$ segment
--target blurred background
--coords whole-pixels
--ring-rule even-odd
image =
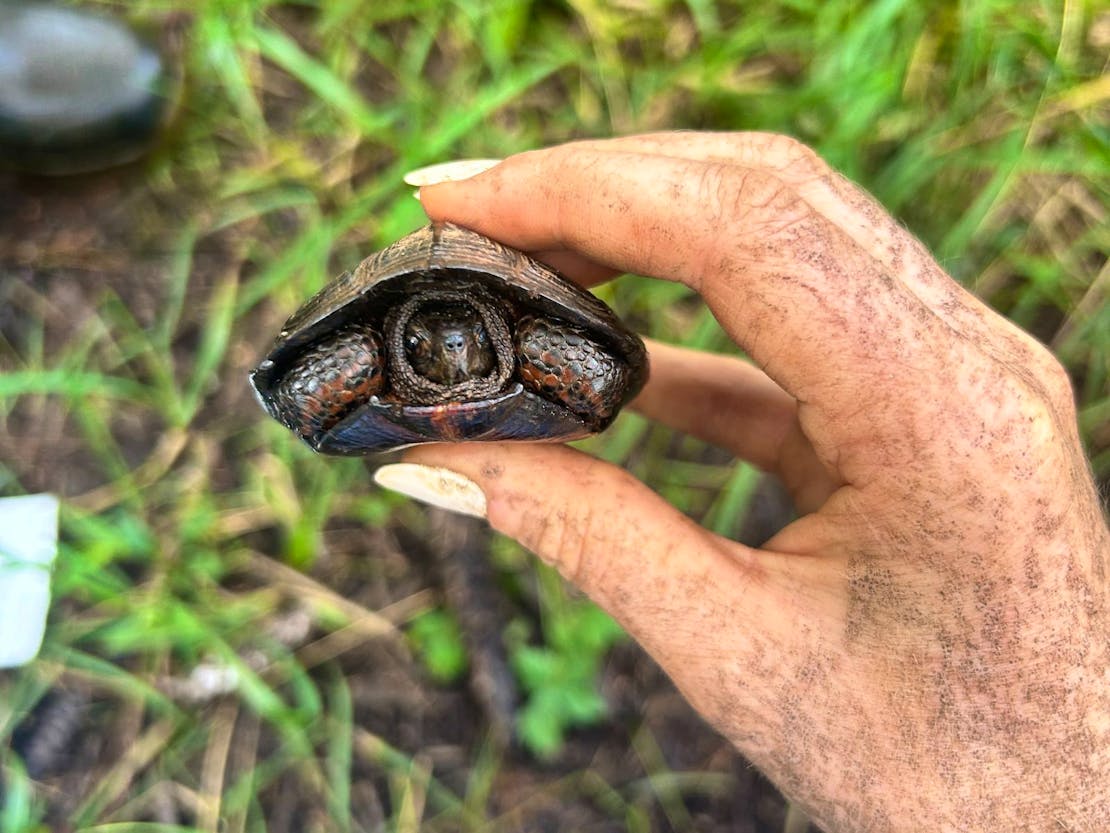
[[[401,174],[449,158],[498,156],[566,140],[672,128],[783,131],[803,140],[871,193],[928,245],[953,276],[1054,349],[1074,379],[1083,436],[1105,495],[1110,479],[1110,231],[1109,10],[1101,2],[769,0],[763,2],[319,0],[139,0],[79,4],[126,23],[163,63],[136,116],[55,140],[32,117],[4,116],[0,82],[0,306],[0,496],[49,491],[63,498],[52,611],[40,659],[0,675],[0,830],[223,831],[804,831],[807,822],[691,712],[657,668],[601,613],[510,542],[378,490],[368,475],[381,462],[317,458],[256,406],[245,377],[289,313],[330,278],[425,221]],[[724,534],[758,544],[790,518],[777,485],[719,451],[625,413],[607,434],[579,445],[632,471],[693,517]],[[633,327],[656,338],[712,350],[733,351],[709,314],[683,287],[626,276],[597,290]],[[0,60],[30,43],[5,38],[0,4]],[[88,105],[111,86],[96,80],[77,97]],[[48,56],[82,51],[81,32],[66,48],[43,46]]]

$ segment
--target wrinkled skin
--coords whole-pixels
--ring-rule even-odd
[[[548,561],[618,618],[665,668],[694,706],[827,830],[1106,830],[1110,825],[1110,613],[1107,602],[1108,533],[1078,439],[1072,391],[1063,369],[1045,349],[952,282],[925,249],[872,200],[801,145],[772,135],[686,133],[586,142],[516,156],[470,180],[422,188],[421,200],[431,218],[454,221],[537,255],[586,285],[623,270],[688,283],[756,365],[653,344],[651,381],[635,404],[647,415],[716,443],[786,480],[803,515],[758,551],[699,528],[626,473],[564,446],[430,445],[408,452],[409,461],[446,466],[474,480],[487,493],[489,522]],[[533,472],[545,471],[545,489],[535,489]]]

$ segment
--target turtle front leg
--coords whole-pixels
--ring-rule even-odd
[[[274,389],[271,413],[289,428],[307,440],[314,441],[382,389],[384,360],[380,336],[368,327],[350,326],[309,347],[285,373]]]
[[[527,316],[520,321],[514,334],[514,345],[519,365],[521,381],[526,389],[542,397],[559,402],[597,430],[606,426],[625,401],[630,389],[631,372],[625,363],[579,328],[555,319]]]

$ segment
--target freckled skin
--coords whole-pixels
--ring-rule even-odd
[[[801,517],[756,551],[702,530],[624,472],[572,450],[542,446],[432,447],[412,451],[409,460],[448,467],[473,479],[487,495],[490,524],[531,548],[617,617],[662,665],[694,706],[828,831],[1104,831],[1110,829],[1110,534],[1080,445],[1069,379],[1049,352],[950,280],[922,246],[867,196],[795,141],[770,135],[677,133],[577,143],[511,158],[472,180],[422,188],[423,205],[433,219],[450,219],[527,250],[554,252],[570,274],[597,275],[597,265],[684,282],[699,292],[727,332],[764,372],[728,358],[652,345],[652,379],[634,405],[645,415],[702,437],[779,474],[794,494]],[[534,489],[535,471],[545,471],[544,489]]]

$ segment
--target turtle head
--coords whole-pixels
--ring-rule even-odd
[[[405,326],[404,341],[405,356],[414,371],[425,378],[442,385],[454,385],[468,380],[487,377],[496,365],[496,356],[481,316],[476,309],[464,304],[452,303],[445,304],[437,303],[421,307],[410,317]]]

